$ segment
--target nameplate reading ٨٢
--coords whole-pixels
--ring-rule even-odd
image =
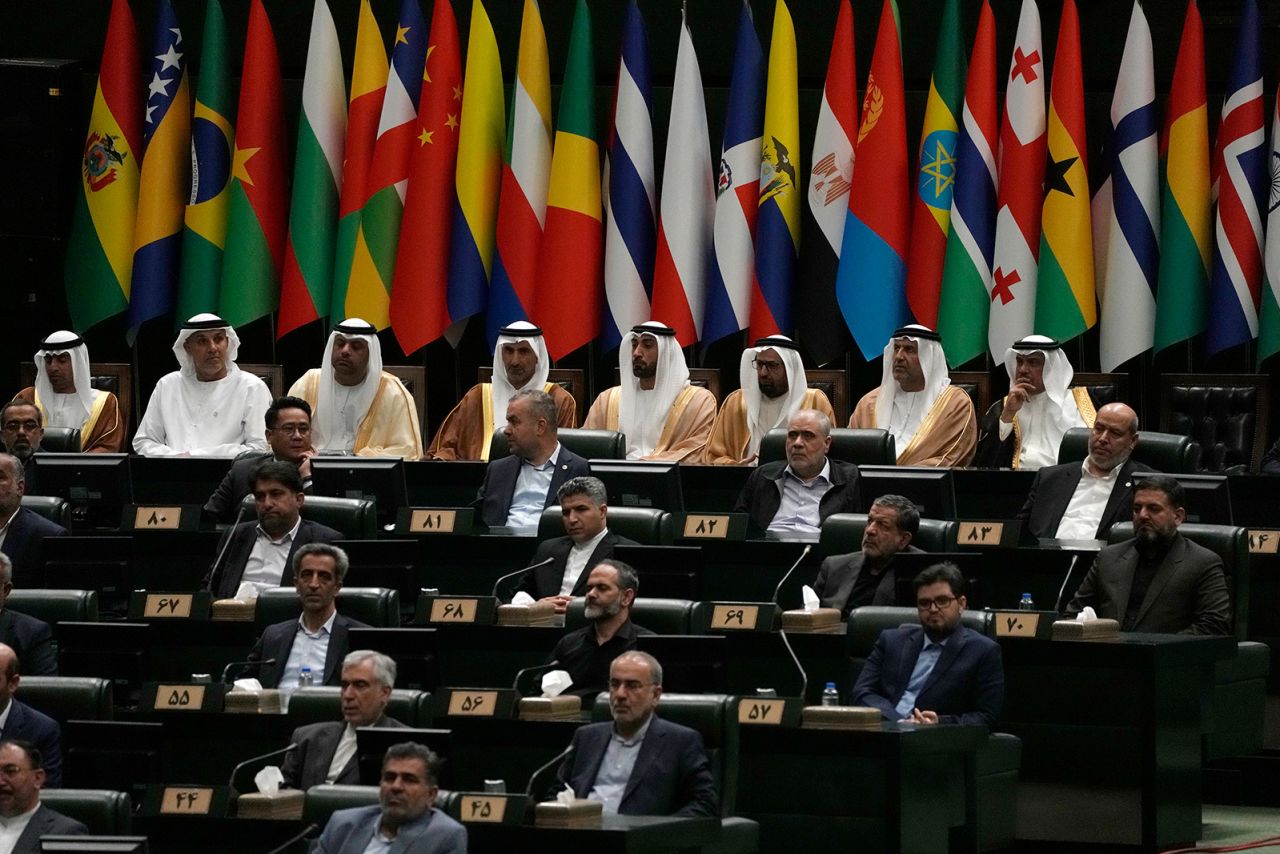
[[[157,711],[198,711],[202,708],[206,686],[198,684],[158,684],[156,690],[156,697],[152,708]]]
[[[683,537],[690,538],[722,539],[727,538],[729,526],[730,517],[725,515],[712,515],[688,514],[685,519]]]
[[[191,618],[194,594],[146,594],[144,609],[143,618]]]
[[[495,714],[497,695],[496,691],[456,691],[451,691],[448,709],[449,716],[466,716],[491,717]]]
[[[739,702],[738,711],[738,720],[740,724],[749,725],[780,725],[785,707],[785,701],[780,699],[756,699],[744,698]]]
[[[474,598],[438,598],[432,600],[429,621],[435,623],[443,622],[454,623],[472,623],[476,620],[477,602]]]
[[[168,506],[168,507],[149,506],[147,507],[137,507],[135,513],[134,528],[140,530],[179,530],[181,519],[181,507]]]
[[[161,814],[208,815],[211,807],[213,788],[167,787],[163,791],[160,810]]]
[[[713,609],[711,624],[711,628],[715,629],[736,630],[752,630],[756,628],[759,612],[759,607],[755,605],[717,604]]]
[[[999,545],[1003,534],[1004,524],[999,522],[979,521],[962,521],[958,523],[957,536],[957,541],[960,546],[978,546]]]
[[[457,512],[453,510],[414,509],[411,514],[410,531],[420,533],[453,533],[455,528]]]
[[[994,615],[997,637],[1028,637],[1032,638],[1036,636],[1040,614],[1032,612],[1010,611],[1012,612],[996,612]]]
[[[502,823],[507,803],[506,798],[495,796],[464,796],[462,807],[462,821],[472,823]]]
[[[1249,539],[1249,553],[1254,554],[1276,554],[1280,545],[1280,530],[1253,529],[1248,531]]]

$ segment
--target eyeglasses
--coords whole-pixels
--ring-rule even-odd
[[[20,430],[26,432],[33,432],[40,428],[39,422],[32,420],[21,421],[15,420],[4,422],[2,429],[7,432],[17,432]]]
[[[649,686],[652,683],[643,683],[637,680],[627,680],[609,679],[609,687],[611,691],[616,691],[625,687],[627,691],[633,692]]]
[[[940,610],[944,610],[957,600],[957,597],[943,595],[931,599],[927,598],[917,599],[917,608],[922,611],[927,611],[935,609]]]
[[[273,431],[288,435],[289,434],[297,434],[303,436],[309,435],[311,429],[309,424],[300,424],[298,425],[282,425],[271,428]]]
[[[782,368],[783,364],[781,361],[765,361],[757,358],[752,360],[752,367],[756,370],[774,371]]]

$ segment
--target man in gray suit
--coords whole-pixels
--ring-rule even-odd
[[[1102,549],[1068,606],[1068,614],[1075,614],[1091,605],[1099,617],[1119,620],[1122,631],[1214,635],[1228,635],[1231,631],[1231,606],[1220,556],[1184,538],[1177,530],[1185,518],[1185,492],[1178,480],[1162,475],[1145,478],[1135,488],[1133,503],[1134,538]]]
[[[919,508],[905,496],[889,494],[878,498],[872,503],[862,541],[861,551],[843,555],[834,555],[824,559],[813,586],[822,607],[839,609],[846,619],[852,609],[868,605],[891,606],[895,604],[896,576],[891,563],[898,552],[921,553],[911,542],[919,529]]]
[[[367,851],[385,851],[389,854],[467,854],[467,835],[464,826],[433,807],[438,790],[438,756],[421,744],[407,742],[391,746],[384,757],[379,793],[380,805],[340,810],[331,816],[313,854],[362,854]]]
[[[41,804],[39,794],[46,780],[41,753],[32,743],[15,739],[0,741],[0,825],[5,838],[0,837],[0,849],[18,854],[37,854],[40,849],[40,837],[47,835],[84,835],[89,832],[86,826]]]
[[[344,656],[341,673],[341,708],[343,720],[312,724],[296,728],[290,740],[298,748],[286,756],[280,770],[286,787],[304,790],[319,784],[358,784],[359,776],[356,755],[356,729],[360,727],[404,728],[405,724],[384,714],[396,677],[396,662],[389,657],[371,650],[359,650]]]

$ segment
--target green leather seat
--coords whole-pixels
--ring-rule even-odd
[[[831,434],[832,443],[829,455],[834,458],[858,465],[892,465],[896,463],[897,456],[894,437],[887,430],[833,427]],[[761,464],[785,459],[786,430],[780,428],[769,431],[761,442],[759,455]]]
[[[399,601],[399,591],[381,587],[345,587],[338,591],[336,609],[345,616],[377,628],[394,628],[400,626]],[[278,587],[264,590],[259,597],[255,617],[255,624],[259,630],[273,624],[295,618],[301,614],[301,603],[295,589],[291,587]]]
[[[646,545],[670,545],[674,540],[676,526],[673,515],[659,508],[611,506],[607,509],[607,524],[610,532]],[[559,504],[553,504],[545,509],[540,519],[537,536],[540,541],[565,535]]]
[[[363,540],[376,539],[378,525],[374,501],[370,499],[356,499],[307,495],[301,513],[303,519],[325,525],[342,533],[344,539]],[[255,516],[255,503],[252,495],[248,495],[242,502],[244,520],[252,520]]]
[[[609,430],[574,428],[558,428],[558,439],[563,446],[584,459],[615,459],[620,460],[626,458],[626,440],[624,434],[616,431]],[[505,434],[501,431],[496,431],[492,434],[489,460],[494,460],[507,456],[510,452]]]
[[[70,719],[108,721],[113,719],[113,686],[111,680],[96,677],[46,676],[24,675],[21,679],[20,699],[25,703],[62,723]]]
[[[28,588],[24,590],[13,590],[5,604],[13,610],[41,620],[53,626],[56,636],[56,623],[61,621],[84,622],[95,622],[99,621],[98,592],[94,590]]]
[[[76,428],[45,426],[40,446],[40,451],[59,453],[80,453],[82,449],[81,429]]]
[[[694,603],[689,600],[680,599],[645,598],[641,596],[634,602],[631,613],[632,622],[657,634],[673,634],[677,635],[690,634]],[[575,597],[569,604],[565,617],[565,627],[567,631],[578,628],[586,624],[584,613],[585,597]]]
[[[21,506],[65,528],[70,528],[71,517],[69,504],[64,499],[53,496],[25,495],[21,498]]]
[[[40,801],[53,810],[85,824],[91,835],[125,835],[131,832],[131,801],[128,793],[118,791],[94,789],[46,789],[40,792]]]
[[[823,521],[820,537],[819,550],[826,555],[845,554],[861,550],[861,545],[868,518],[866,514],[845,514],[832,514]],[[918,531],[911,544],[925,551],[934,552],[953,551],[956,547],[959,523],[954,520],[921,519]]]
[[[324,784],[311,787],[305,794],[302,818],[303,825],[314,824],[323,829],[333,812],[343,809],[379,804],[379,788],[375,786],[343,785]],[[461,800],[459,793],[441,789],[437,792],[435,807],[458,820]]]
[[[1133,460],[1146,464],[1157,471],[1174,474],[1179,473],[1193,473],[1199,470],[1201,451],[1200,445],[1186,435],[1148,431],[1139,431],[1139,441],[1132,454]],[[1058,458],[1059,463],[1083,461],[1088,454],[1088,439],[1090,430],[1086,428],[1072,428],[1065,433],[1061,441]]]
[[[847,647],[851,660],[852,668],[850,686],[855,681],[881,632],[885,629],[918,623],[918,613],[914,607],[864,606],[852,610],[849,615],[847,631]],[[967,610],[962,614],[961,621],[965,627],[989,636],[994,633],[992,612]]]
[[[291,697],[287,713],[290,721],[296,726],[339,720],[341,716],[340,688],[329,686],[314,686],[296,691]],[[386,714],[410,727],[421,728],[430,727],[432,722],[431,693],[422,691],[403,689],[393,689],[386,710]]]

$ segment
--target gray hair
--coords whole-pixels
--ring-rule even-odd
[[[10,584],[12,580],[12,562],[8,556],[0,551],[0,586],[4,586]]]
[[[623,660],[634,660],[647,665],[650,671],[651,681],[654,685],[661,686],[663,678],[663,670],[661,665],[653,655],[639,650],[630,650],[622,653],[613,660],[611,664]]]
[[[511,396],[510,402],[528,400],[535,416],[546,421],[550,429],[554,431],[558,428],[558,417],[556,404],[549,394],[541,389],[524,389]]]
[[[4,465],[9,468],[11,478],[17,483],[25,483],[25,468],[19,459],[12,454],[0,452],[0,464]]]
[[[433,786],[438,786],[438,772],[442,761],[436,753],[424,745],[416,742],[403,742],[390,746],[384,755],[382,766],[384,770],[391,760],[419,759],[424,765],[428,782]]]
[[[615,570],[618,576],[618,583],[620,591],[631,590],[638,594],[639,581],[637,572],[630,564],[615,558],[607,557],[597,562],[592,568],[606,566]]]
[[[371,661],[374,673],[374,678],[382,685],[388,688],[394,688],[397,676],[397,666],[395,660],[384,654],[371,650],[359,650],[348,653],[343,659],[342,668],[357,666]]]
[[[829,437],[833,426],[829,417],[824,413],[819,410],[813,409],[798,409],[791,417],[788,422],[798,416],[803,415],[810,415],[816,418],[820,430],[824,438]]]
[[[293,574],[296,579],[303,558],[308,555],[317,555],[329,557],[334,561],[336,578],[339,583],[343,582],[349,568],[349,558],[343,549],[328,543],[315,542],[306,544],[298,548],[294,555],[292,563]]]
[[[578,495],[586,495],[595,505],[607,505],[608,494],[605,484],[598,478],[590,476],[578,476],[570,479],[560,486],[556,495],[557,501],[563,503],[567,498]]]
[[[896,494],[886,494],[877,498],[872,502],[872,506],[880,506],[892,509],[897,513],[896,525],[900,530],[910,534],[914,537],[918,532],[920,520],[920,508],[907,497]]]

